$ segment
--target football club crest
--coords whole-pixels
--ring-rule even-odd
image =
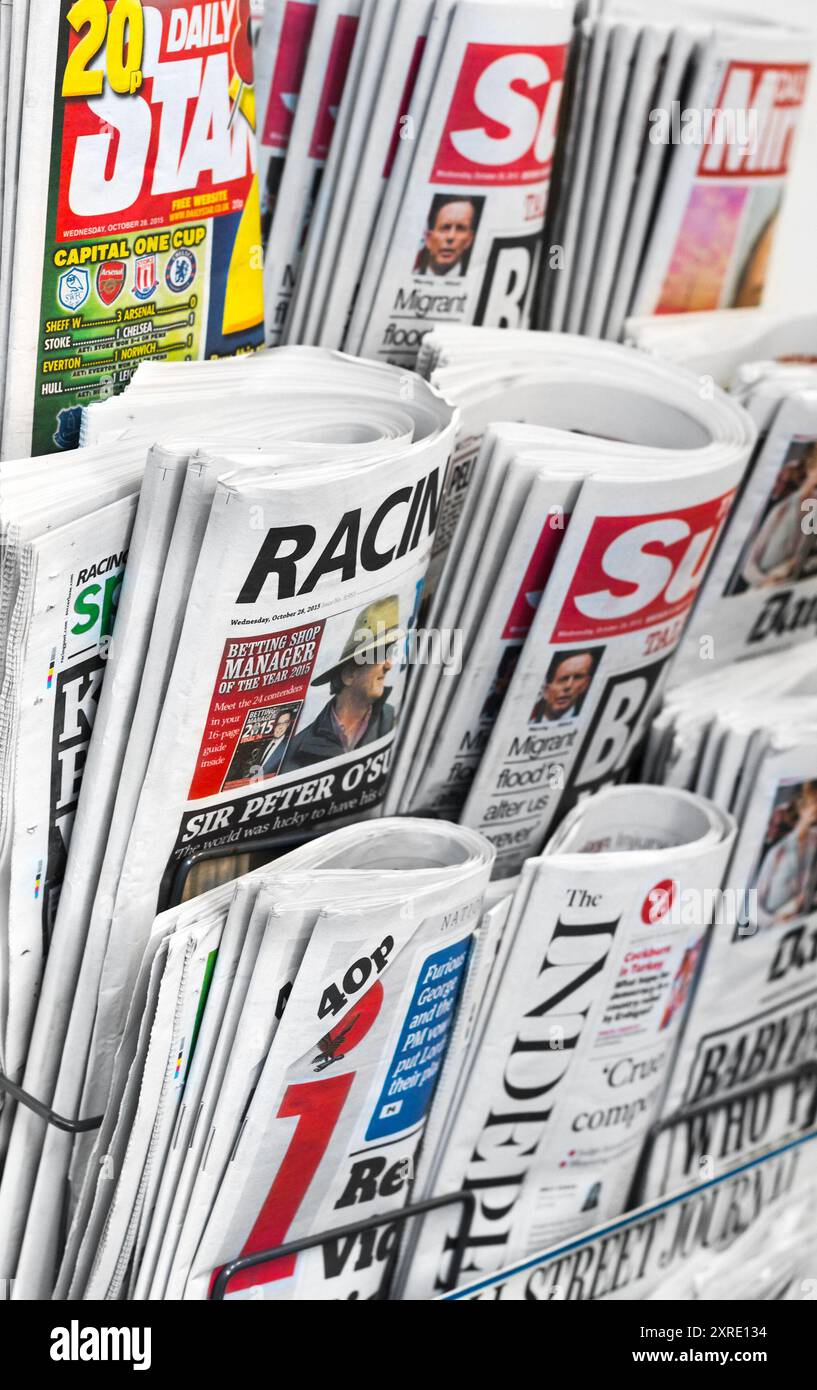
[[[124,287],[126,275],[126,268],[124,262],[115,260],[103,262],[98,268],[96,276],[96,286],[98,297],[106,306],[110,306],[116,299]]]
[[[180,249],[173,252],[169,258],[165,270],[165,278],[168,288],[175,293],[181,293],[189,289],[195,279],[196,271],[196,259],[193,253],[186,249]]]
[[[88,298],[90,291],[90,277],[87,268],[72,268],[60,275],[58,283],[58,299],[61,306],[66,310],[73,311],[80,307]]]
[[[134,267],[134,276],[133,295],[140,300],[146,300],[150,298],[158,287],[156,254],[152,253],[137,258]]]

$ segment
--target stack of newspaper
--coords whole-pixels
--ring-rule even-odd
[[[812,1127],[817,1107],[817,674],[812,649],[799,648],[719,670],[672,690],[654,727],[644,766],[645,777],[705,794],[737,817],[740,829],[666,1101],[664,1118],[649,1167],[650,1191],[665,1191],[699,1179],[706,1163],[717,1168],[737,1160],[755,1148]]]
[[[406,1202],[429,1105],[452,1037],[459,999],[473,997],[473,966],[491,860],[490,846],[473,832],[433,822],[380,822],[335,832],[278,860],[276,865],[158,916],[144,948],[127,1023],[117,1054],[106,1113],[75,1209],[56,1287],[58,1298],[206,1298],[219,1268],[239,1256],[398,1209]],[[319,1249],[252,1268],[229,1282],[229,1297],[358,1299],[375,1296],[391,1264],[398,1231],[387,1222],[375,1232],[329,1240]],[[37,1274],[15,1281],[13,1297],[48,1296],[54,1277],[47,1262]]]
[[[449,475],[429,581],[428,632],[457,631],[461,669],[428,665],[413,671],[409,714],[388,799],[389,808],[407,814],[440,814],[477,828],[494,844],[499,876],[514,875],[567,810],[588,793],[625,775],[644,732],[754,442],[754,427],[740,404],[716,388],[702,397],[697,377],[625,348],[565,335],[452,328],[436,330],[425,339],[421,363],[433,382],[463,411],[457,449]]]
[[[536,274],[568,47],[574,25],[572,0],[268,0],[258,50],[260,97],[260,168],[266,237],[264,272],[266,340],[337,347],[411,367],[423,334],[435,322],[527,327]]]
[[[814,1175],[814,1142],[770,1153],[753,1168],[750,1181],[742,1165],[710,1177],[672,1201],[651,1202],[621,1220],[609,1222],[580,1240],[557,1245],[487,1277],[479,1278],[443,1298],[472,1301],[562,1301],[635,1300],[801,1301],[813,1294],[813,1255],[817,1226],[817,1181]]]
[[[624,1210],[645,1136],[660,1108],[706,922],[707,905],[720,887],[734,836],[734,821],[704,798],[670,789],[635,786],[603,790],[571,813],[537,859],[527,860],[512,900],[469,1032],[465,1059],[444,1072],[432,1119],[439,1124],[439,1137],[421,1153],[414,1197],[469,1190],[477,1201],[466,1219],[453,1208],[421,1218],[404,1250],[397,1282],[403,1298],[426,1298],[594,1226]],[[454,1242],[462,1219],[466,1229],[459,1248]]]
[[[419,600],[457,416],[432,387],[407,373],[310,349],[284,349],[238,360],[142,367],[131,391],[89,410],[88,432],[103,441],[87,452],[109,458],[130,447],[119,436],[153,437],[159,428],[166,442],[150,451],[91,748],[84,719],[100,676],[95,644],[108,629],[128,537],[104,533],[86,495],[76,526],[84,566],[78,577],[71,548],[53,547],[43,576],[58,583],[44,591],[35,647],[20,633],[15,657],[31,690],[30,736],[15,746],[22,771],[17,858],[25,910],[12,919],[26,938],[11,957],[26,1015],[10,1078],[19,1081],[43,961],[29,941],[39,939],[45,860],[51,843],[58,850],[84,761],[84,782],[67,864],[55,858],[51,891],[64,879],[24,1074],[24,1088],[65,1115],[98,1114],[104,1104],[129,997],[156,907],[244,871],[253,852],[265,857],[339,824],[377,814],[385,792],[406,677],[401,648]],[[42,1265],[37,1242],[58,1231],[71,1139],[27,1110],[7,1106],[1,1121],[4,1141],[15,1116],[0,1192],[0,1262],[5,1278]],[[75,637],[66,638],[68,581],[82,597]],[[87,1154],[78,1140],[73,1171],[81,1176]],[[36,1219],[26,1224],[33,1192]],[[132,519],[134,497],[121,506]]]
[[[360,1218],[397,1211],[407,1199],[428,1107],[450,1043],[460,997],[472,997],[472,965],[490,864],[490,849],[478,834],[430,821],[383,821],[336,832],[280,858],[276,864],[158,916],[145,945],[103,1121],[72,1219],[55,1291],[58,1298],[204,1298],[224,1262]],[[371,1236],[327,1241],[322,1250],[251,1269],[228,1286],[235,1297],[366,1298],[376,1294],[395,1250],[397,1230],[387,1222]],[[51,1294],[54,1245],[43,1237],[43,1264],[15,1279],[14,1298]]]
[[[672,321],[662,317],[630,320],[627,331],[630,341],[670,360],[683,363],[700,374],[701,390],[710,391],[713,377],[726,383],[752,416],[758,431],[758,443],[719,552],[704,585],[670,680],[689,680],[706,669],[707,663],[723,664],[805,642],[813,646],[817,630],[817,317],[812,314],[789,316],[758,310],[725,310],[715,315],[694,315]]]
[[[81,406],[123,389],[138,362],[147,358],[189,360],[229,354],[258,346],[263,336],[262,271],[255,147],[252,32],[259,3],[204,4],[199,0],[83,0],[3,0],[0,4],[0,417],[3,458],[75,447]]]
[[[117,608],[145,460],[144,446],[132,443],[112,451],[100,448],[76,451],[70,470],[55,471],[50,459],[25,459],[0,465],[0,666],[0,764],[0,1071],[14,1082],[20,1082],[46,953],[52,935],[71,832]]]
[[[777,21],[744,20],[714,14],[710,5],[663,0],[611,0],[600,18],[580,22],[568,67],[563,114],[546,225],[541,284],[534,321],[538,326],[618,339],[627,313],[673,313],[759,303],[794,147],[794,141],[807,84],[814,34],[789,28]]]

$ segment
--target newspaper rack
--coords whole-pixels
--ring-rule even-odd
[[[6,1093],[13,1100],[29,1109],[50,1125],[66,1133],[77,1134],[89,1132],[99,1128],[104,1117],[100,1115],[83,1119],[70,1119],[58,1113],[14,1082],[0,1070],[0,1094]],[[182,899],[187,878],[198,862],[217,857],[227,857],[222,849],[189,854],[180,864],[164,901],[159,904],[160,910],[176,906]],[[262,853],[273,848],[281,852],[301,841],[295,836],[284,839],[260,840],[252,846],[252,853]]]
[[[224,1300],[229,1280],[243,1270],[308,1249],[319,1247],[328,1240],[342,1239],[387,1225],[399,1225],[414,1217],[459,1203],[463,1208],[463,1218],[454,1241],[454,1256],[452,1267],[458,1269],[464,1252],[464,1244],[476,1203],[474,1192],[464,1190],[411,1203],[399,1210],[364,1219],[272,1248],[235,1259],[220,1269],[213,1283],[209,1297],[212,1302]],[[392,1268],[387,1264],[378,1299],[387,1299]]]
[[[453,1243],[452,1271],[459,1271],[469,1227],[476,1205],[475,1194],[469,1190],[460,1190],[408,1204],[401,1209],[371,1217],[268,1249],[237,1257],[221,1267],[213,1281],[209,1296],[210,1301],[223,1301],[231,1278],[245,1270],[319,1246],[329,1239],[343,1239],[388,1225],[402,1225],[410,1219],[450,1206],[462,1207],[462,1219]],[[724,1104],[721,1096],[681,1107],[660,1119],[648,1131],[624,1208],[625,1214],[638,1209],[643,1201],[643,1188],[656,1143],[662,1133]],[[60,1115],[0,1072],[0,1091],[31,1110],[49,1124],[67,1133],[79,1134],[99,1128],[104,1116],[72,1120]],[[161,908],[173,907],[181,901],[187,880],[194,867],[201,861],[230,856],[217,849],[191,853],[180,864]],[[817,1074],[816,1059],[806,1061],[773,1078],[773,1085],[797,1082]],[[284,840],[260,840],[252,846],[252,854],[263,853],[269,850],[283,851],[299,840],[293,836]],[[763,1088],[755,1083],[737,1090],[728,1097],[731,1102]],[[378,1298],[388,1299],[391,1269],[387,1267]],[[817,1123],[817,1091],[815,1087],[815,1097],[808,1127]],[[753,1162],[761,1162],[770,1155],[759,1155]]]

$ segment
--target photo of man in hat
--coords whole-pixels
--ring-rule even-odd
[[[338,660],[313,679],[312,686],[329,685],[331,696],[312,723],[302,730],[291,743],[281,770],[285,773],[327,760],[381,738],[393,729],[396,711],[388,701],[390,690],[384,682],[393,665],[392,647],[404,634],[399,625],[399,607],[397,595],[391,595],[374,601],[359,613]]]

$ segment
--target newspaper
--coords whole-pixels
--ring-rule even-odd
[[[716,111],[723,123],[719,137],[682,143],[669,168],[633,302],[633,313],[664,313],[757,305],[761,300],[769,257],[784,193],[809,74],[808,56],[815,36],[768,23],[718,23],[711,33],[695,82],[692,104],[704,121]]]
[[[274,850],[343,821],[377,813],[385,788],[407,671],[396,658],[417,607],[456,416],[419,378],[311,350],[284,350],[236,362],[176,365],[148,370],[148,377],[167,373],[180,387],[168,390],[170,411],[184,428],[186,380],[188,407],[206,431],[208,408],[221,415],[220,397],[206,388],[225,377],[236,383],[233,411],[240,414],[268,381],[278,388],[246,425],[287,441],[285,452],[241,454],[238,432],[230,445],[231,462],[196,457],[183,491],[113,811],[89,804],[82,855],[76,844],[76,894],[58,925],[76,971],[76,941],[86,941],[57,1078],[53,1048],[38,1062],[43,1087],[66,1112],[97,1112],[104,1106],[112,1060],[145,934],[159,901],[167,901],[179,868],[191,853],[204,853],[231,878],[244,867],[235,851]],[[49,1131],[34,1183],[30,1120],[14,1197],[17,1221],[24,1221],[33,1189],[38,1211],[59,1214],[71,1144]],[[49,1223],[27,1223],[16,1278],[40,1267]],[[369,698],[356,701],[347,752],[334,708],[346,718],[351,674],[374,687]],[[128,393],[97,408],[107,420],[111,411],[130,413],[130,428],[139,423]],[[273,554],[289,552],[288,523],[302,563],[300,575]],[[90,1144],[80,1136],[74,1158],[75,1190],[81,1179]],[[224,593],[224,626],[218,629],[216,583]],[[314,532],[311,564],[303,547]],[[347,680],[332,681],[344,663]],[[230,414],[220,424],[230,435]],[[334,495],[336,514],[325,510]]]
[[[427,622],[462,633],[462,674],[420,670],[389,804],[404,812],[454,814],[486,835],[495,847],[497,876],[513,875],[567,810],[588,793],[625,775],[646,728],[753,443],[755,431],[744,411],[720,391],[703,400],[695,377],[625,349],[565,335],[512,334],[448,328],[430,335],[425,350],[433,381],[463,409],[457,471],[450,474],[441,527],[452,492],[460,514]],[[486,427],[486,419],[526,421]]]
[[[200,0],[155,0],[98,9],[98,24],[66,0],[12,7],[14,71],[21,85],[20,147],[5,171],[2,275],[11,277],[3,436],[4,457],[75,447],[81,405],[123,389],[138,361],[148,357],[202,359],[248,349],[261,342],[262,280],[255,153],[252,49],[244,4],[213,8]],[[17,137],[16,120],[7,125],[7,145]],[[51,148],[59,158],[42,157]],[[16,200],[11,246],[11,215]]]
[[[273,219],[285,160],[316,16],[317,0],[266,0],[263,17],[255,53],[255,82],[257,105],[258,176],[259,181],[262,245],[266,248]]]
[[[342,97],[359,26],[362,0],[318,0],[285,158],[277,188],[275,207],[264,257],[264,293],[265,341],[269,347],[282,343],[306,233],[334,132],[335,120]]]
[[[107,1181],[96,1163],[90,1166],[57,1286],[57,1297],[181,1296],[204,1299],[219,1268],[236,1255],[346,1223],[351,1215],[388,1213],[404,1204],[429,1105],[447,1048],[490,869],[491,850],[474,832],[435,823],[382,821],[335,832],[233,885],[223,886],[156,919],[137,980],[135,1002],[152,986],[154,1003],[140,1032],[133,1014],[124,1034],[97,1153],[110,1159],[117,1180]],[[256,1267],[230,1281],[227,1297],[336,1299],[376,1297],[395,1246],[396,1231],[387,1225],[370,1240],[332,1241],[292,1259]],[[189,1094],[206,1096],[207,1106],[195,1125],[197,1182],[168,1192],[163,1178],[173,1170],[172,1137]],[[232,982],[218,976],[227,933],[229,958],[238,964]],[[220,942],[218,960],[206,986],[207,952]],[[196,999],[201,1028],[191,1037],[192,1013]],[[165,1268],[153,1278],[158,1243]],[[294,1131],[308,1150],[291,1146]],[[295,1132],[286,1119],[304,1117]],[[215,1058],[219,1081],[210,1086]]]
[[[498,953],[483,1025],[473,1036],[468,1073],[442,1155],[433,1167],[432,1193],[472,1191],[477,1199],[472,1217],[444,1210],[425,1217],[404,1258],[404,1298],[425,1298],[567,1238],[623,1211],[645,1136],[659,1109],[703,931],[706,897],[719,889],[734,835],[734,822],[711,803],[687,793],[634,786],[605,790],[569,815],[539,857],[525,864],[504,931],[509,945]],[[461,1265],[455,1268],[453,1236],[465,1226]]]
[[[335,346],[343,342],[358,283],[361,279],[398,145],[412,134],[408,114],[434,11],[433,0],[381,0],[376,6],[357,70],[350,75],[338,115],[338,138],[332,143],[310,227],[287,330],[287,341]]]
[[[811,389],[799,389],[787,374],[795,369],[785,369],[771,403],[771,418],[756,451],[716,559],[701,590],[699,601],[672,674],[673,681],[690,678],[706,660],[720,664],[812,640],[817,632],[817,370],[810,368],[804,380],[811,381]]]
[[[738,370],[743,364],[771,360],[812,363],[817,359],[817,317],[813,314],[786,314],[766,309],[748,308],[691,313],[680,316],[633,316],[625,322],[625,339],[629,344],[679,363],[727,388],[733,386]]]
[[[47,460],[24,460],[0,466],[0,547],[3,567],[0,582],[0,649],[3,658],[0,697],[0,857],[2,872],[0,979],[0,1070],[19,1084],[48,944],[52,934],[80,786],[126,558],[145,451],[125,447],[113,459],[108,451],[84,451],[77,455],[75,471],[57,480]],[[0,1135],[9,1123],[5,1114]]]
[[[812,1289],[814,1210],[813,1153],[805,1146],[768,1155],[749,1178],[742,1169],[724,1174],[669,1202],[646,1206],[580,1240],[544,1252],[441,1298],[466,1301],[731,1300],[802,1300]],[[693,1360],[695,1352],[677,1353]]]
[[[462,0],[454,6],[420,126],[413,142],[400,205],[391,206],[387,247],[376,280],[363,280],[357,302],[361,325],[349,341],[350,348],[370,357],[413,366],[423,334],[436,322],[525,327],[529,322],[568,45],[572,30],[572,4],[492,3],[487,0]],[[424,61],[432,61],[430,44]]]
[[[586,16],[576,30],[569,70],[570,85],[560,141],[560,167],[551,208],[533,322],[540,327],[619,339],[627,313],[664,315],[760,304],[804,104],[815,33],[772,17],[755,19],[721,14],[707,5],[686,4],[682,15],[672,0],[622,0],[606,5],[601,16]]]
[[[812,1127],[817,1080],[815,1037],[817,967],[812,947],[817,919],[817,767],[813,664],[803,652],[777,657],[778,676],[772,703],[773,659],[766,657],[757,690],[735,680],[735,667],[720,672],[724,695],[714,685],[707,700],[698,681],[688,688],[701,714],[696,780],[734,810],[741,827],[726,881],[722,914],[713,927],[664,1108],[664,1126],[656,1141],[649,1171],[649,1192],[663,1191],[697,1179],[703,1169],[718,1169],[760,1147]],[[681,736],[694,742],[695,730],[689,727]],[[720,773],[731,766],[731,777]]]
[[[697,608],[671,677],[674,682],[692,679],[704,661],[720,665],[808,640],[814,633],[817,565],[815,554],[815,408],[817,381],[814,351],[817,329],[813,315],[785,315],[754,309],[685,316],[678,320],[663,318],[629,320],[629,340],[674,361],[682,361],[701,374],[702,389],[710,389],[713,378],[724,381],[753,417],[759,437],[738,503],[734,509],[718,555],[703,586]]]

